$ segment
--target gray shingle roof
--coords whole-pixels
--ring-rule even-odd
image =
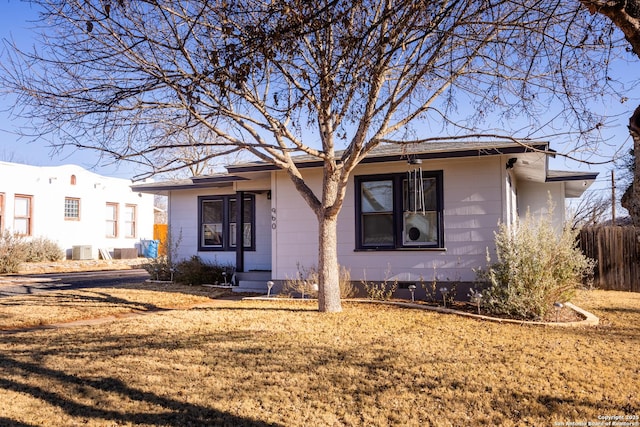
[[[429,142],[414,144],[381,144],[369,153],[362,163],[369,163],[405,160],[409,157],[424,159],[461,157],[520,153],[541,150],[549,151],[549,142],[535,141],[523,141],[519,142],[502,140],[483,141],[471,140],[453,140],[451,141]],[[226,166],[230,173],[257,171],[262,170],[276,170],[277,166],[267,162],[258,161]],[[294,162],[300,167],[322,167],[322,161],[315,156],[305,155],[293,157]],[[344,151],[336,151],[336,157],[341,157]]]
[[[513,154],[542,150],[549,151],[549,143],[541,141],[524,141],[520,142],[501,140],[484,141],[472,140],[449,140],[451,141],[429,142],[413,144],[381,144],[369,153],[362,163],[371,163],[395,161],[405,161],[410,157],[418,159],[428,159],[466,157],[474,157],[488,155]],[[233,174],[238,173],[277,170],[277,166],[267,162],[256,161],[226,166],[229,174],[218,174],[152,183],[137,184],[132,186],[133,191],[152,192],[162,192],[170,190],[187,189],[206,187],[220,187],[231,186],[234,181],[246,180]],[[323,162],[316,157],[308,155],[293,156],[294,161],[299,168],[321,167]],[[340,157],[345,151],[338,151],[335,156]]]

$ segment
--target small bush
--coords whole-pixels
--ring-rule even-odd
[[[147,263],[142,266],[150,275],[153,280],[166,281],[173,281],[175,269],[168,256],[164,255],[161,255],[157,257],[150,259],[148,263]]]
[[[0,235],[0,274],[11,273],[16,273],[21,263],[25,262],[27,258],[27,254],[28,250],[26,241],[21,237],[6,230]]]
[[[163,253],[155,258],[150,259],[148,263],[143,265],[143,267],[151,276],[154,280],[167,281],[173,281],[177,268],[175,261],[177,258],[177,252],[182,240],[182,231],[181,229],[175,239],[173,234],[170,229],[164,240],[160,241],[159,253]]]
[[[303,297],[308,296],[315,299],[318,295],[318,291],[317,287],[319,283],[318,270],[314,267],[307,269],[298,263],[296,277],[294,278],[287,278],[279,295],[286,296],[299,295]],[[351,298],[356,295],[357,290],[350,280],[350,270],[341,266],[339,269],[339,276],[340,298]]]
[[[29,241],[26,246],[26,262],[39,262],[58,261],[63,258],[63,251],[57,243],[49,239],[42,237],[36,238]]]
[[[227,265],[218,265],[202,261],[198,256],[193,256],[188,260],[178,262],[175,266],[174,280],[179,283],[194,285],[211,284],[224,284],[225,282],[230,286],[232,278],[231,275],[233,268]]]
[[[437,294],[437,285],[438,281],[437,280],[436,269],[435,264],[433,268],[434,270],[433,279],[427,283],[424,279],[424,277],[420,276],[420,283],[422,288],[425,292],[425,301],[432,303],[438,303]]]
[[[385,277],[384,281],[380,282],[371,282],[367,281],[365,271],[365,277],[362,281],[362,285],[363,285],[366,291],[367,295],[370,299],[381,300],[389,300],[398,287],[398,281],[399,280],[395,279],[391,282],[389,278],[391,272],[391,268],[389,265],[385,273]]]
[[[287,278],[284,283],[280,294],[283,296],[288,296],[299,295],[303,298],[307,296],[312,298],[316,298],[318,294],[318,282],[319,284],[317,269],[314,267],[307,269],[298,263],[296,275],[294,278]]]
[[[340,269],[339,277],[340,295],[342,299],[352,298],[356,296],[358,292],[357,288],[354,285],[351,280],[350,270],[345,267],[341,266]]]
[[[28,262],[38,262],[57,261],[63,258],[63,251],[56,243],[44,237],[34,238],[29,240],[5,230],[0,236],[0,274],[17,272],[21,263]]]
[[[514,230],[500,224],[495,240],[496,244],[497,262],[492,264],[488,252],[487,257],[488,268],[478,272],[478,280],[487,286],[483,292],[482,306],[488,311],[495,314],[508,315],[524,319],[542,319],[553,307],[553,302],[565,302],[569,300],[586,275],[592,274],[594,263],[585,257],[576,246],[576,232],[566,227],[559,236],[553,229],[550,216],[536,221],[528,215],[523,221],[519,222]]]

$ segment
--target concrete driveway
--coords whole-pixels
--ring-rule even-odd
[[[149,274],[143,269],[130,269],[128,270],[118,270],[79,272],[58,273],[27,275],[22,275],[0,276],[0,298],[18,295],[33,294],[41,292],[46,292],[60,290],[116,286],[125,283],[139,283],[149,278]]]

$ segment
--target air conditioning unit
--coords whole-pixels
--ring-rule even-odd
[[[92,252],[92,246],[88,245],[83,245],[81,246],[73,246],[72,249],[72,260],[89,260],[93,259]]]

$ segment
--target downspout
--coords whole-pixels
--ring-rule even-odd
[[[244,272],[244,241],[243,237],[244,233],[244,191],[236,191],[236,237],[236,272]]]

